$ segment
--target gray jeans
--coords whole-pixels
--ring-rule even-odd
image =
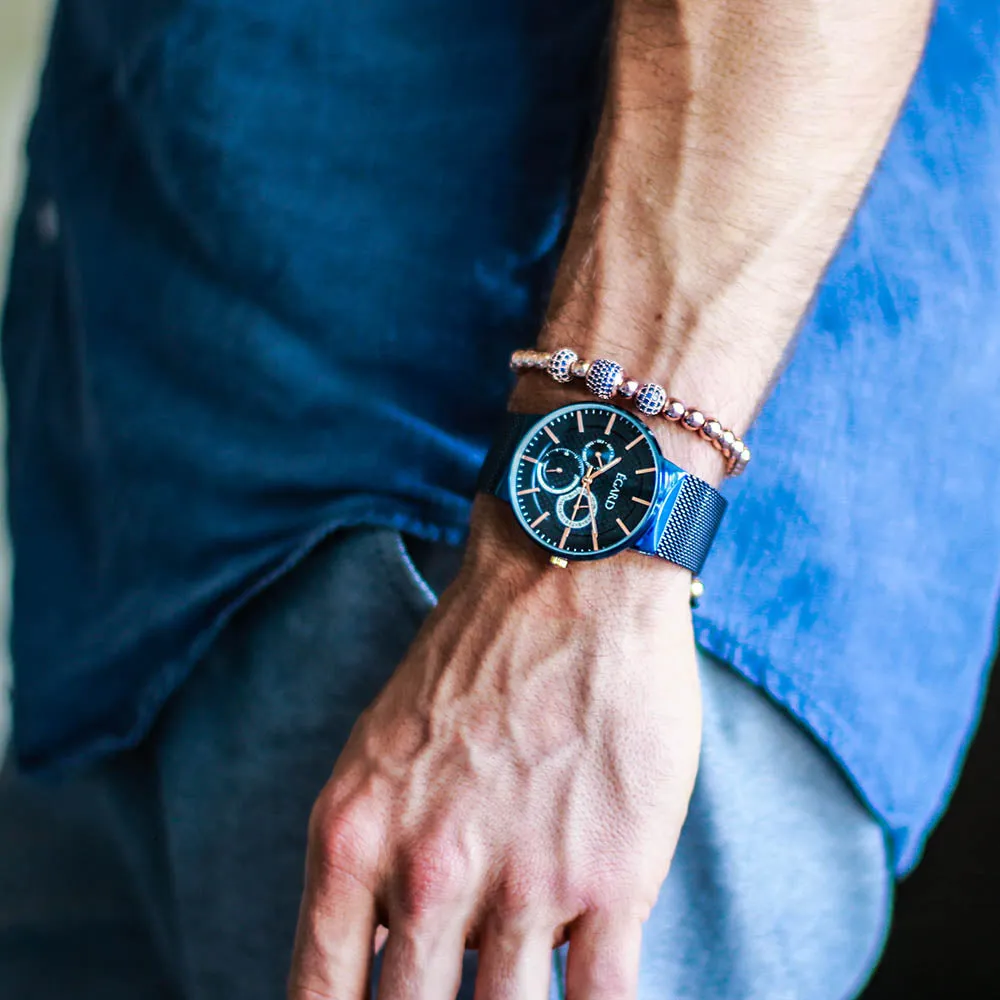
[[[232,1000],[282,997],[301,887],[307,816],[355,720],[398,663],[435,598],[396,532],[366,529],[337,534],[240,615],[172,701],[144,744],[55,789],[36,786],[7,769],[0,779],[0,996],[5,1000]],[[703,655],[704,743],[700,775],[670,876],[645,931],[640,992],[647,1000],[844,1000],[856,994],[878,956],[890,908],[891,880],[883,834],[828,757],[790,720],[725,666]],[[561,995],[563,956],[553,956],[552,997]],[[429,576],[439,575],[442,559],[423,549]],[[475,957],[469,954],[463,996],[470,997]]]

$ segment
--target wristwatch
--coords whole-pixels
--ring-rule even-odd
[[[711,485],[664,458],[652,433],[638,418],[616,406],[602,403],[569,404],[546,415],[508,414],[503,431],[488,454],[477,487],[510,503],[519,525],[549,554],[551,563],[565,568],[569,561],[605,558],[625,549],[658,556],[698,574],[703,567],[728,502]]]

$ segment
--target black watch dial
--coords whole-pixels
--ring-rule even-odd
[[[565,557],[579,559],[604,557],[633,544],[649,519],[658,493],[660,465],[658,448],[649,430],[631,414],[607,404],[575,404],[553,412],[532,429],[516,450],[511,467],[509,487],[515,513],[524,528],[543,546]]]

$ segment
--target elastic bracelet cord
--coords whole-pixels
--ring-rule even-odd
[[[617,396],[629,401],[643,415],[649,417],[660,416],[711,443],[725,458],[728,476],[737,476],[743,473],[751,459],[751,451],[731,430],[724,428],[719,421],[667,394],[664,387],[653,382],[641,383],[627,375],[621,364],[601,358],[590,361],[581,358],[570,348],[561,348],[553,352],[530,350],[514,350],[510,360],[511,370],[519,374],[531,370],[546,371],[555,382],[568,383],[574,378],[584,380],[589,391],[600,400],[610,400]]]

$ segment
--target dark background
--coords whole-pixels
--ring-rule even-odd
[[[1000,799],[997,773],[1000,768],[1000,687],[995,666],[978,734],[974,740],[951,805],[929,841],[923,862],[898,888],[894,924],[882,961],[862,998],[866,1000],[941,998],[952,1000],[1000,998],[1000,934],[997,910],[1000,897]]]

